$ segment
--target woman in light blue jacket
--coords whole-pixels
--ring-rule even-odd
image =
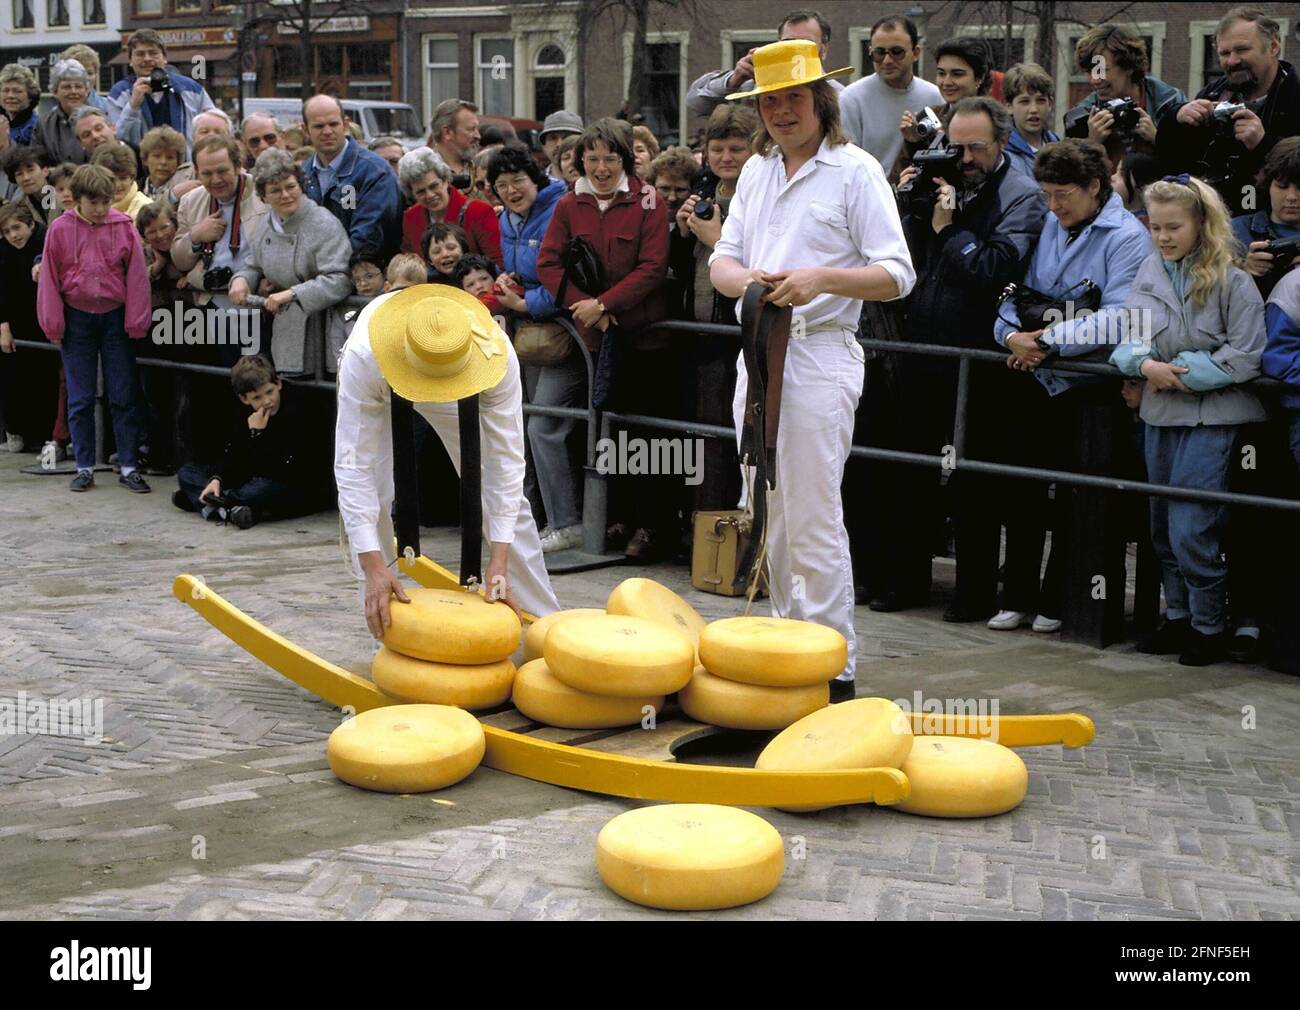
[[[498,304],[514,313],[516,324],[548,321],[558,313],[553,296],[537,275],[537,258],[557,203],[569,191],[563,181],[547,177],[523,146],[509,143],[494,154],[487,167],[487,181],[501,199],[500,234],[504,268],[494,289]],[[569,441],[576,427],[575,419],[537,415],[527,418],[527,431],[537,485],[550,527],[542,531],[542,550],[548,552],[577,547],[582,543],[579,476],[569,451]],[[584,407],[587,393],[586,363],[575,341],[566,359],[553,365],[524,365],[523,374],[529,403],[547,406]],[[523,289],[522,295],[511,287],[512,279]]]
[[[1146,379],[1140,414],[1147,426],[1145,452],[1150,482],[1225,491],[1239,425],[1265,419],[1265,410],[1253,391],[1240,385],[1259,375],[1265,340],[1264,306],[1252,277],[1238,266],[1228,210],[1215,190],[1197,178],[1181,175],[1151,184],[1144,193],[1157,250],[1141,267],[1121,319],[1126,337],[1110,358],[1125,374]],[[1227,656],[1226,613],[1227,566],[1221,551],[1227,508],[1219,504],[1156,498],[1151,501],[1152,538],[1162,567],[1167,619],[1138,650],[1154,654],[1178,653],[1182,665],[1200,666],[1219,661]]]
[[[1080,298],[1089,282],[1101,290],[1100,310],[1123,306],[1140,265],[1154,249],[1146,229],[1123,205],[1121,197],[1111,189],[1110,166],[1100,143],[1071,139],[1042,147],[1034,162],[1034,176],[1048,198],[1050,210],[1023,285],[1058,300]],[[1012,352],[1008,367],[1032,372],[1035,382],[1026,376],[1026,410],[1018,422],[1028,441],[1022,461],[1077,471],[1083,463],[1080,450],[1084,408],[1113,403],[1112,387],[1091,376],[1042,367],[1043,362],[1054,356],[1079,358],[1106,346],[1106,334],[1087,313],[1072,313],[1048,329],[1024,332],[1012,297],[1001,304],[994,337]],[[1035,612],[1034,631],[1057,631],[1063,600],[1063,569],[1070,523],[1063,510],[1069,496],[1058,492],[1051,553],[1040,592],[1039,583],[1047,509],[1046,486],[1035,483],[1033,496],[1008,515],[1006,580],[1001,610],[988,624],[997,631],[1017,628]]]

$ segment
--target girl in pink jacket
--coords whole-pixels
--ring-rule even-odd
[[[143,249],[130,217],[110,207],[114,194],[114,177],[101,166],[83,165],[71,177],[74,211],[60,215],[47,230],[37,294],[37,320],[50,341],[61,346],[68,391],[68,418],[78,470],[70,489],[79,492],[92,488],[96,438],[94,410],[98,367],[101,361],[121,469],[120,483],[135,493],[145,493],[151,490],[135,467],[141,434],[137,429],[133,407],[139,384],[135,360],[126,339],[143,339],[151,322],[150,282]]]

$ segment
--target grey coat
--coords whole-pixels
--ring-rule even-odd
[[[1237,267],[1230,267],[1227,278],[1199,308],[1189,301],[1184,306],[1178,299],[1158,251],[1147,257],[1135,277],[1123,310],[1103,310],[1119,313],[1122,343],[1110,360],[1127,374],[1138,375],[1142,357],[1149,356],[1161,362],[1171,362],[1182,353],[1204,352],[1226,385],[1200,392],[1145,390],[1139,415],[1146,424],[1162,426],[1236,425],[1265,419],[1266,412],[1254,391],[1239,385],[1259,376],[1265,340],[1264,306],[1252,276]],[[1202,373],[1193,363],[1194,374],[1181,376],[1189,386]]]
[[[39,118],[33,134],[32,145],[44,148],[51,164],[69,162],[79,165],[88,163],[89,155],[75,136],[71,117],[63,111],[62,106],[56,104]]]
[[[306,347],[307,317],[337,304],[351,293],[349,267],[351,244],[347,233],[332,213],[303,196],[297,211],[282,223],[283,233],[277,231],[269,215],[251,247],[247,266],[239,274],[255,293],[263,276],[278,289],[292,289],[296,299],[275,318],[272,337],[272,356],[279,372],[314,372],[316,343]]]

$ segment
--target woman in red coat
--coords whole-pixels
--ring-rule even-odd
[[[466,233],[471,253],[486,256],[502,267],[499,223],[496,213],[488,202],[471,200],[451,185],[451,170],[431,148],[419,148],[404,155],[398,164],[399,181],[408,196],[415,201],[403,216],[403,251],[423,256],[420,240],[431,223],[444,222],[459,225]]]
[[[636,175],[631,133],[627,123],[606,117],[586,128],[579,142],[577,167],[581,174],[572,192],[558,201],[536,262],[539,279],[554,294],[558,306],[569,311],[586,345],[599,353],[595,385],[596,405],[627,412],[673,416],[678,413],[679,391],[685,387],[681,356],[661,336],[641,337],[635,332],[647,324],[668,317],[668,302],[665,291],[669,250],[669,217],[666,203]],[[630,529],[637,531],[627,543],[628,555],[647,562],[657,557],[662,546],[671,545],[675,498],[670,484],[681,485],[681,477],[639,477],[634,497],[622,480]],[[564,258],[571,241],[579,235],[592,244],[608,285],[604,291],[583,291],[572,282],[564,284]]]

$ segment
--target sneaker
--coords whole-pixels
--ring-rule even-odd
[[[25,447],[25,442],[21,435],[13,434],[7,434],[4,445],[0,445],[0,451],[6,451],[12,453],[20,453],[24,451]]]
[[[1184,647],[1178,659],[1180,665],[1196,667],[1206,666],[1224,661],[1228,658],[1228,636],[1224,633],[1210,635],[1200,632],[1193,628],[1189,628]]]
[[[583,540],[583,527],[580,523],[562,528],[551,528],[541,539],[541,547],[544,553],[566,550],[582,546]]]
[[[251,507],[244,505],[238,505],[229,509],[227,515],[228,521],[240,529],[247,529],[256,524],[257,518]]]
[[[88,490],[94,486],[94,478],[93,471],[87,470],[79,470],[70,482],[70,490],[74,492],[83,492]]]
[[[188,512],[198,512],[199,510],[184,491],[178,488],[172,493],[171,500],[173,505],[179,509]]]
[[[147,493],[151,492],[151,488],[137,469],[128,474],[124,474],[119,477],[119,484],[127,488],[134,493]]]
[[[1264,652],[1259,635],[1238,634],[1233,637],[1228,651],[1232,661],[1245,664],[1260,664],[1264,657]]]
[[[1036,633],[1045,634],[1056,633],[1062,626],[1062,620],[1050,618],[1042,615],[1037,615],[1032,624],[1032,631]]]
[[[70,455],[70,448],[62,445],[54,440],[48,440],[44,444],[40,452],[43,461],[47,458],[56,463],[67,460],[72,457]]]
[[[988,620],[987,627],[992,630],[1016,630],[1027,621],[1028,613],[1010,610],[1000,610],[995,616]]]
[[[1139,653],[1154,655],[1168,655],[1182,653],[1191,629],[1189,618],[1164,620],[1157,629],[1138,642],[1136,649]]]
[[[830,705],[854,699],[856,695],[856,681],[837,678],[830,681]]]

